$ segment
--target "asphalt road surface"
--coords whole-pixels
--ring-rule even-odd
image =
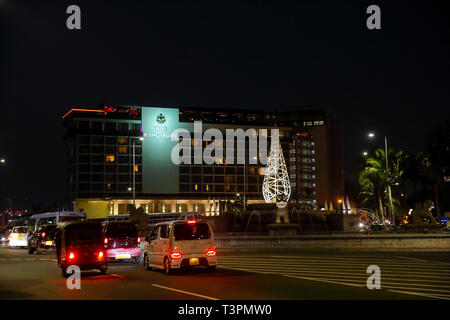
[[[145,271],[142,264],[134,264],[130,262],[110,263],[107,275],[102,275],[97,271],[82,271],[81,290],[69,290],[57,264],[54,253],[46,253],[29,255],[25,249],[12,249],[8,247],[0,247],[0,299],[156,299],[169,300],[188,299],[231,300],[264,299],[275,300],[306,299],[310,300],[373,299],[395,300],[426,299],[441,299],[450,300],[450,252],[381,252],[340,250],[279,250],[269,249],[263,252],[218,252],[218,269],[212,273],[199,268],[168,276],[160,271]],[[381,289],[368,289],[366,283],[368,276],[366,270],[369,265],[376,265],[380,267],[381,275]]]

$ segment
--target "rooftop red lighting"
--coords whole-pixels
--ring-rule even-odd
[[[89,112],[99,113],[103,113],[105,112],[104,110],[92,109],[83,109],[74,108],[70,109],[64,116],[62,116],[63,119],[67,116],[72,112],[74,111]]]

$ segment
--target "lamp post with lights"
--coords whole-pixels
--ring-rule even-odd
[[[133,153],[133,183],[132,190],[133,206],[135,207],[136,189],[136,164],[135,155],[136,157],[135,150],[136,141],[137,140],[133,139],[133,145],[132,143]],[[139,140],[142,141],[145,139],[143,137],[139,137]]]
[[[394,224],[393,204],[392,200],[392,196],[390,183],[388,183],[387,188],[388,188],[389,206],[390,215],[392,224]],[[384,137],[385,157],[385,162],[386,170],[387,174],[389,172],[388,157],[388,147],[387,136]],[[375,138],[375,133],[373,132],[369,132],[368,134],[368,138],[371,139]],[[383,224],[385,223],[383,220]]]

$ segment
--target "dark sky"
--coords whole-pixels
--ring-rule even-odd
[[[161,1],[159,5],[148,1],[36,1],[0,0],[1,27],[0,84],[0,157],[7,158],[7,166],[0,169],[0,208],[4,206],[4,196],[10,196],[19,206],[27,196],[34,202],[64,202],[65,175],[61,117],[71,105],[92,106],[102,103],[114,105],[187,105],[228,108],[272,108],[280,106],[319,105],[330,108],[342,123],[344,168],[347,174],[354,170],[356,161],[368,144],[364,136],[368,129],[387,134],[392,147],[412,152],[423,151],[425,133],[449,115],[450,59],[449,44],[450,34],[449,11],[445,1],[251,1],[185,1],[181,2]],[[66,27],[66,7],[72,4],[80,5],[82,13],[82,31],[69,31]],[[380,5],[382,14],[382,29],[373,31],[366,29],[366,7],[371,4]]]

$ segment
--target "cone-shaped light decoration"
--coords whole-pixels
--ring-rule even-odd
[[[349,213],[351,213],[351,209],[349,199],[347,194],[346,200],[346,204],[348,212]]]
[[[273,137],[269,156],[267,160],[267,167],[266,167],[262,190],[264,199],[265,199],[266,203],[273,203],[277,202],[277,197],[282,198],[282,201],[288,202],[291,192],[291,186],[282,150],[278,137]]]
[[[327,211],[328,211],[328,205],[326,200],[325,203],[324,210]]]
[[[329,210],[331,211],[334,211],[333,205],[331,201],[330,202]]]

